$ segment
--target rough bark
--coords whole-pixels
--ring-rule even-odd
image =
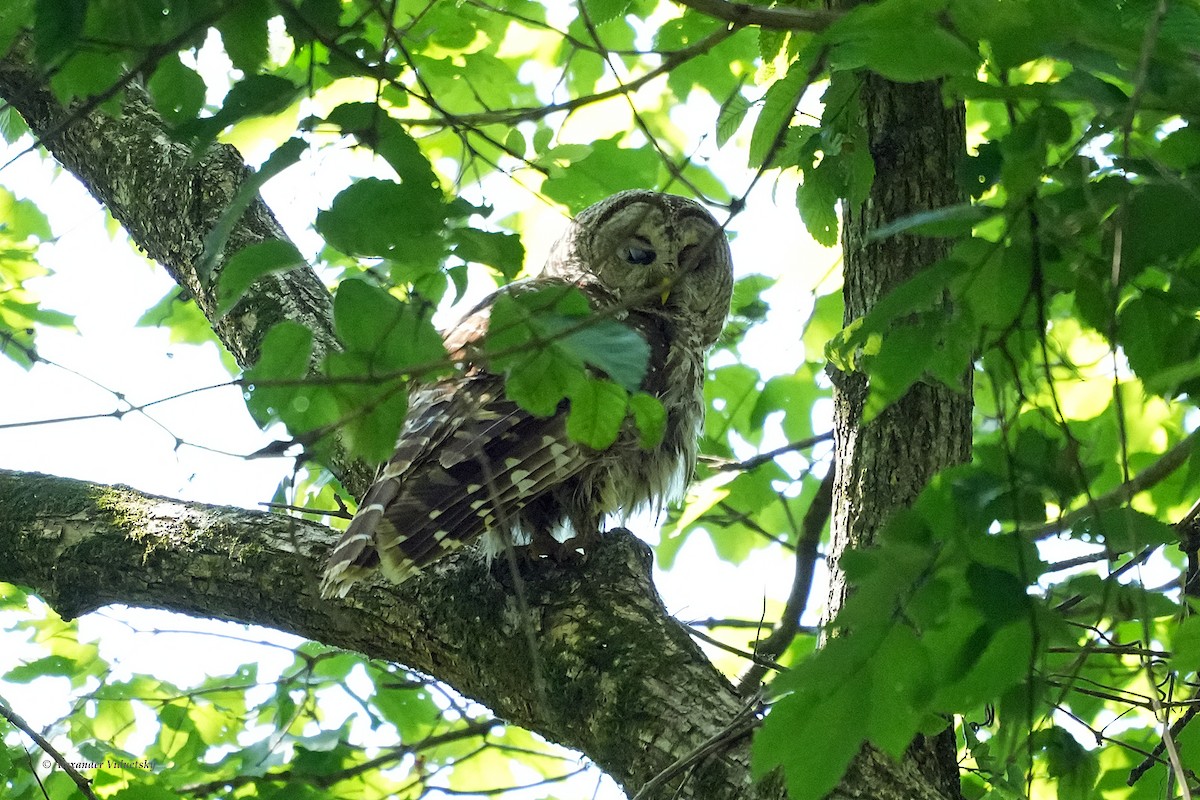
[[[184,503],[47,476],[0,472],[0,579],[32,587],[67,618],[115,602],[267,625],[426,671],[516,723],[584,752],[632,793],[743,719],[743,702],[663,608],[649,579],[647,549],[630,535],[609,536],[582,569],[528,575],[529,616],[523,620],[509,588],[467,557],[452,560],[402,587],[376,585],[357,591],[341,606],[318,600],[315,575],[336,534],[313,524],[268,514]],[[328,292],[306,267],[263,279],[225,318],[217,315],[214,278],[224,260],[240,246],[285,235],[259,199],[242,215],[211,275],[196,270],[204,239],[249,174],[233,149],[218,145],[197,156],[169,140],[162,121],[134,88],[128,92],[119,118],[63,109],[18,52],[0,60],[0,95],[16,107],[48,148],[125,226],[135,242],[163,265],[197,302],[241,365],[253,363],[265,331],[280,318],[296,320],[313,329],[320,349],[334,347]],[[749,736],[742,734],[662,784],[646,797],[782,799],[780,782],[749,783]],[[847,797],[937,797],[919,771],[881,758],[858,762],[840,790]],[[521,630],[529,624],[536,633],[546,701],[538,699]],[[359,493],[370,477],[361,464],[339,464],[344,486]]]
[[[850,322],[868,313],[880,298],[948,253],[946,240],[901,235],[872,241],[870,233],[903,216],[964,202],[955,178],[955,170],[966,146],[963,107],[944,105],[938,84],[895,84],[871,74],[861,77],[861,113],[877,174],[869,196],[861,207],[846,207],[843,236],[845,321]],[[910,505],[937,471],[970,460],[971,392],[953,390],[934,380],[919,381],[908,393],[866,425],[861,422],[868,384],[863,374],[840,374],[834,381],[836,472],[831,530],[829,618],[835,616],[849,591],[838,561],[846,550],[871,546],[892,512]],[[955,798],[960,795],[953,728],[935,740],[915,742],[903,767],[922,773],[942,797]],[[847,779],[879,762],[882,757],[868,748],[857,759]],[[836,796],[856,797],[842,787]],[[885,796],[882,784],[872,795]]]
[[[318,597],[316,575],[334,533],[323,526],[274,514],[177,501],[113,487],[36,474],[0,471],[0,580],[30,586],[68,619],[114,602],[167,609],[191,615],[262,624],[428,672],[484,702],[500,716],[584,752],[631,793],[735,722],[727,745],[701,760],[676,795],[679,779],[665,782],[662,796],[708,798],[782,798],[782,792],[773,782],[756,788],[750,784],[748,734],[743,702],[696,646],[684,627],[667,614],[652,585],[648,547],[626,531],[607,535],[582,569],[547,566],[524,575],[530,613],[524,618],[505,576],[468,555],[441,563],[429,573],[398,587],[380,583],[352,593],[344,605],[334,606]],[[536,632],[544,706],[534,690],[524,626]]]

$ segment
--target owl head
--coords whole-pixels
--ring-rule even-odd
[[[729,311],[733,281],[731,256],[723,229],[701,205],[687,198],[644,190],[628,190],[612,196],[582,211],[552,249],[543,275],[573,280],[588,280],[606,289],[618,302],[640,309],[661,308],[680,331],[705,348],[716,341]]]

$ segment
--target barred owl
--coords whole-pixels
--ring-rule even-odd
[[[704,410],[702,387],[706,354],[719,335],[729,310],[733,280],[729,249],[722,230],[710,214],[690,199],[635,189],[619,193],[582,211],[553,248],[541,276],[508,285],[487,299],[444,336],[448,352],[463,363],[463,371],[414,391],[395,453],[365,495],[355,517],[332,552],[321,589],[323,596],[345,596],[352,583],[375,569],[399,584],[423,567],[487,533],[494,553],[497,538],[519,544],[593,538],[607,515],[625,515],[642,507],[660,508],[681,491],[691,477]],[[566,429],[567,400],[548,418],[535,417],[504,396],[504,376],[488,370],[476,347],[488,329],[491,306],[500,295],[559,285],[578,287],[596,311],[606,311],[645,338],[650,354],[641,389],[659,398],[666,412],[665,434],[649,451],[641,448],[637,431],[628,419],[615,444],[601,452],[570,440]]]

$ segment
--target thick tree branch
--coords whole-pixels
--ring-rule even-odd
[[[0,580],[30,586],[64,616],[72,617],[114,602],[270,626],[432,673],[486,704],[504,718],[583,751],[632,793],[679,760],[714,737],[743,712],[743,701],[694,645],[686,629],[665,612],[651,582],[648,548],[625,531],[607,536],[582,569],[536,568],[524,577],[531,612],[523,618],[506,574],[498,578],[471,555],[449,560],[399,587],[378,583],[353,592],[344,606],[334,606],[318,597],[316,575],[334,533],[323,526],[274,514],[176,501],[135,491],[34,474],[0,471]],[[732,798],[781,798],[778,786],[750,786],[748,736],[743,736],[698,764],[679,797]],[[536,632],[547,706],[540,707],[530,687],[530,654],[521,630],[528,625]],[[680,781],[666,781],[668,796]]]
[[[335,533],[318,524],[268,513],[190,503],[57,477],[0,470],[0,580],[30,586],[67,618],[116,602],[273,627],[431,673],[491,707],[500,716],[583,752],[633,794],[693,752],[707,755],[649,797],[775,799],[785,796],[778,783],[750,784],[748,732],[744,701],[695,646],[685,628],[666,613],[651,583],[647,546],[625,531],[610,532],[581,568],[533,567],[524,577],[531,612],[523,619],[507,574],[489,570],[471,554],[451,558],[399,587],[377,582],[353,591],[345,605],[333,606],[318,597],[316,573]],[[896,788],[898,798],[938,796],[911,767],[881,759],[859,764],[842,788],[846,797],[858,796],[881,780]],[[539,645],[547,702],[540,707],[531,689],[524,625],[533,627]],[[744,734],[730,739],[731,724]]]

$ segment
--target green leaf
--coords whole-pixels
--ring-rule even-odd
[[[1164,165],[1171,169],[1178,170],[1184,170],[1200,164],[1200,129],[1190,125],[1174,131],[1167,135],[1159,144],[1158,157]]]
[[[1171,641],[1172,654],[1171,663],[1172,668],[1181,674],[1200,673],[1200,615],[1193,615],[1182,621],[1174,631]]]
[[[430,310],[411,303],[402,302],[386,291],[364,280],[346,280],[340,284],[334,299],[333,311],[335,330],[348,351],[369,356],[367,361],[375,371],[393,371],[409,366],[426,364],[445,358],[441,338],[429,320]]]
[[[884,0],[880,2],[856,6],[832,24],[824,34],[824,40],[832,46],[829,62],[839,70],[868,69],[896,82],[919,82],[954,74],[975,76],[980,60],[979,54],[958,36],[942,28],[938,14],[942,4],[932,4],[924,0]]]
[[[596,450],[605,450],[615,442],[622,426],[628,405],[628,393],[620,386],[610,381],[598,379],[589,379],[576,386],[570,397],[570,411],[567,423],[567,433],[571,439]]]
[[[74,317],[57,311],[41,308],[39,303],[23,303],[0,297],[0,308],[3,312],[4,322],[10,325],[15,322],[19,324],[23,322],[62,328],[74,328]]]
[[[444,201],[439,182],[431,165],[415,140],[396,120],[380,112],[377,106],[367,103],[347,103],[337,107],[328,115],[328,122],[341,128],[344,134],[355,136],[362,144],[370,147],[390,165],[400,180],[427,209],[440,207]],[[445,220],[444,212],[436,219]]]
[[[79,98],[99,97],[120,83],[125,66],[120,54],[109,51],[75,50],[66,56],[50,78],[50,86],[55,95],[61,102],[68,103]],[[118,91],[100,106],[105,112],[116,113],[119,109],[122,92]]]
[[[977,324],[996,332],[1007,330],[1009,326],[1029,303],[1033,276],[1032,255],[1027,247],[1013,246],[987,253],[976,267],[967,285],[965,299]]]
[[[748,154],[748,165],[752,168],[761,167],[784,129],[790,126],[801,94],[807,86],[808,67],[798,61],[790,65],[786,75],[772,84],[767,90],[762,109],[753,129]]]
[[[836,210],[836,205],[839,198],[836,179],[826,162],[813,169],[805,170],[802,184],[797,188],[796,203],[802,219],[810,235],[820,244],[826,247],[832,247],[838,243],[838,220]]]
[[[788,440],[793,441],[810,437],[814,434],[812,423],[812,407],[817,398],[825,393],[819,388],[815,376],[807,364],[791,375],[780,375],[769,379],[763,387],[750,415],[750,425],[760,428],[771,413],[784,412],[781,427]]]
[[[1171,526],[1147,514],[1128,507],[1120,507],[1102,511],[1095,517],[1089,516],[1074,528],[1073,534],[1089,540],[1103,541],[1109,550],[1115,552],[1134,552],[1150,546],[1158,546],[1174,542],[1178,539]]]
[[[342,6],[340,0],[303,0],[296,5],[294,13],[288,5],[281,6],[288,34],[297,45],[307,45],[324,34],[330,40],[336,40]]]
[[[505,383],[506,396],[537,417],[549,417],[556,412],[561,401],[569,395],[585,378],[582,364],[566,355],[560,348],[547,348],[515,362],[508,370]]]
[[[170,53],[163,57],[159,62],[147,85],[156,108],[168,122],[178,125],[197,116],[204,104],[206,88],[206,84],[197,72],[183,65],[176,53]]]
[[[901,759],[921,725],[925,714],[926,703],[931,699],[933,684],[931,661],[925,648],[911,629],[905,626],[895,626],[890,630],[872,659],[872,690],[869,718],[869,738],[875,745],[895,759]]]
[[[242,182],[237,191],[204,239],[204,251],[196,266],[197,272],[202,276],[207,276],[224,250],[230,236],[248,207],[259,198],[259,190],[270,179],[298,161],[308,146],[301,137],[293,137],[275,149],[257,172],[253,173]]]
[[[761,298],[761,294],[776,284],[776,279],[763,275],[753,274],[737,279],[734,284],[731,306],[731,316],[740,317],[755,321],[759,321],[765,318],[769,305]]]
[[[601,370],[628,391],[638,390],[645,376],[650,350],[649,345],[639,333],[618,321],[600,318],[586,319],[581,323],[580,318],[547,316],[535,320],[543,336],[557,338],[563,349],[582,361]]]
[[[935,237],[954,237],[968,235],[976,224],[999,215],[1000,211],[989,206],[974,204],[958,204],[937,209],[919,212],[903,217],[871,232],[868,238],[873,241],[886,239],[901,233],[907,233]]]
[[[622,136],[596,141],[573,152],[587,152],[580,157],[571,157],[563,146],[556,149],[538,161],[543,164],[549,161],[549,175],[540,188],[545,196],[566,206],[575,213],[604,198],[622,190],[649,187],[657,184],[660,162],[658,154],[652,147],[624,148],[618,144]]]
[[[72,676],[79,671],[79,665],[75,659],[57,655],[50,655],[13,668],[3,675],[3,679],[8,682],[24,684],[45,676]]]
[[[572,370],[579,371],[584,363],[598,369],[630,391],[638,390],[644,377],[649,353],[649,346],[639,333],[614,320],[593,316],[586,299],[578,289],[568,286],[551,286],[533,290],[518,284],[514,291],[501,294],[492,308],[486,347],[493,357],[494,369],[510,370],[528,360],[536,353],[551,352],[551,357],[538,359],[537,371],[549,371],[561,377],[554,384],[561,386],[563,376]],[[552,399],[548,396],[536,404],[539,409],[547,409]],[[520,381],[523,388],[528,376]],[[524,371],[530,366],[519,366]]]
[[[525,251],[519,236],[514,234],[482,231],[467,228],[455,230],[451,235],[454,254],[465,261],[484,264],[495,268],[510,282],[519,273],[524,263]]]
[[[336,196],[330,209],[317,214],[316,228],[331,245],[350,255],[400,257],[410,236],[440,232],[445,223],[447,210],[440,193],[417,183],[400,183],[374,178],[368,178],[353,183]],[[386,225],[380,224],[380,220],[388,220]]]
[[[301,88],[285,78],[276,75],[259,74],[248,76],[232,86],[226,95],[220,109],[210,117],[186,122],[177,128],[177,134],[182,138],[195,140],[197,146],[211,140],[228,127],[247,118],[275,114],[284,111],[300,96]]]
[[[389,371],[381,358],[359,352],[335,352],[327,355],[322,370],[332,383],[327,392],[337,401],[339,428],[343,439],[352,453],[373,464],[385,461],[394,451],[396,441],[407,411],[407,395],[404,376],[398,374],[386,375]]]
[[[973,603],[988,621],[998,628],[1009,623],[1028,619],[1031,612],[1026,583],[1009,571],[995,568],[973,561],[967,568],[966,576],[971,592]]]
[[[745,364],[730,364],[713,370],[704,386],[705,398],[708,409],[705,418],[705,433],[707,437],[718,441],[724,439],[732,429],[745,437],[749,437],[755,429],[751,416],[757,400],[760,377],[758,371]]]
[[[935,352],[930,346],[930,332],[923,327],[910,327],[895,328],[884,335],[878,354],[869,362],[869,394],[863,410],[863,423],[870,421],[902,396],[924,373]]]
[[[1150,184],[1138,187],[1130,198],[1122,252],[1128,266],[1136,269],[1189,254],[1200,246],[1200,226],[1193,224],[1200,216],[1200,200],[1192,188],[1170,184]]]
[[[1200,325],[1187,298],[1172,296],[1173,292],[1161,292],[1148,290],[1121,305],[1118,318],[1119,341],[1131,366],[1148,390],[1170,397],[1176,394],[1181,384],[1195,377],[1198,364],[1197,355],[1200,350]]]
[[[952,680],[943,680],[937,687],[937,693],[932,705],[945,712],[964,711],[986,702],[992,702],[1005,691],[1026,678],[1030,672],[1034,641],[1029,619],[1013,622],[997,630],[983,624],[977,628],[974,635],[966,639],[959,657],[965,667],[960,676],[951,673]]]
[[[1057,780],[1057,797],[1061,800],[1088,800],[1095,796],[1093,792],[1100,769],[1099,764],[1094,754],[1085,749],[1069,732],[1057,725],[1034,732],[1033,741],[1045,754],[1048,775]]]
[[[88,11],[88,0],[36,0],[34,7],[35,12],[33,34],[35,45],[34,52],[39,63],[46,65],[54,61],[72,48],[83,31]]]
[[[172,290],[145,312],[135,324],[139,327],[163,327],[169,329],[171,342],[178,343],[199,344],[217,341],[211,325],[195,303],[190,300],[183,300],[180,290]]]
[[[337,335],[348,350],[368,353],[376,351],[401,313],[401,302],[384,290],[364,280],[346,280],[340,284],[334,299],[334,322]]]
[[[35,203],[27,199],[19,199],[8,189],[0,187],[0,224],[8,239],[19,243],[31,238],[47,242],[53,238],[47,217]]]
[[[826,346],[837,333],[843,329],[844,302],[840,291],[816,297],[812,313],[805,325],[803,336],[803,342],[805,350],[805,359],[809,362],[824,362]]]
[[[305,260],[293,244],[286,240],[271,239],[249,245],[236,253],[223,268],[219,277],[218,290],[218,314],[225,314],[239,301],[255,280],[266,275],[305,265]]]
[[[716,140],[719,147],[723,147],[733,136],[741,126],[752,104],[742,96],[739,91],[728,97],[719,110],[716,126]]]
[[[7,54],[12,43],[21,30],[32,28],[34,5],[33,0],[10,0],[0,8],[0,55]],[[4,751],[0,748],[0,758]]]
[[[287,382],[297,381],[308,372],[312,353],[313,335],[309,329],[296,322],[286,320],[273,326],[262,342],[260,356],[254,367],[247,371],[245,378],[250,390],[247,406],[261,426],[277,419],[294,418],[293,412],[305,412],[309,402],[303,398],[299,385],[287,385]],[[274,381],[279,385],[260,385]]]
[[[821,800],[836,786],[867,735],[868,715],[864,713],[866,699],[873,695],[869,676],[862,671],[846,673],[845,679],[823,693],[797,692],[776,702],[754,738],[752,746],[752,770],[756,778],[761,778],[778,767],[783,767],[790,800]]]
[[[662,441],[665,431],[667,415],[662,403],[654,396],[641,392],[636,392],[629,397],[629,406],[640,434],[639,443],[642,448],[649,450],[655,447]]]
[[[240,0],[225,11],[218,19],[215,26],[220,33],[226,53],[236,68],[248,75],[255,73],[268,57],[268,19],[275,13],[269,0]]]

